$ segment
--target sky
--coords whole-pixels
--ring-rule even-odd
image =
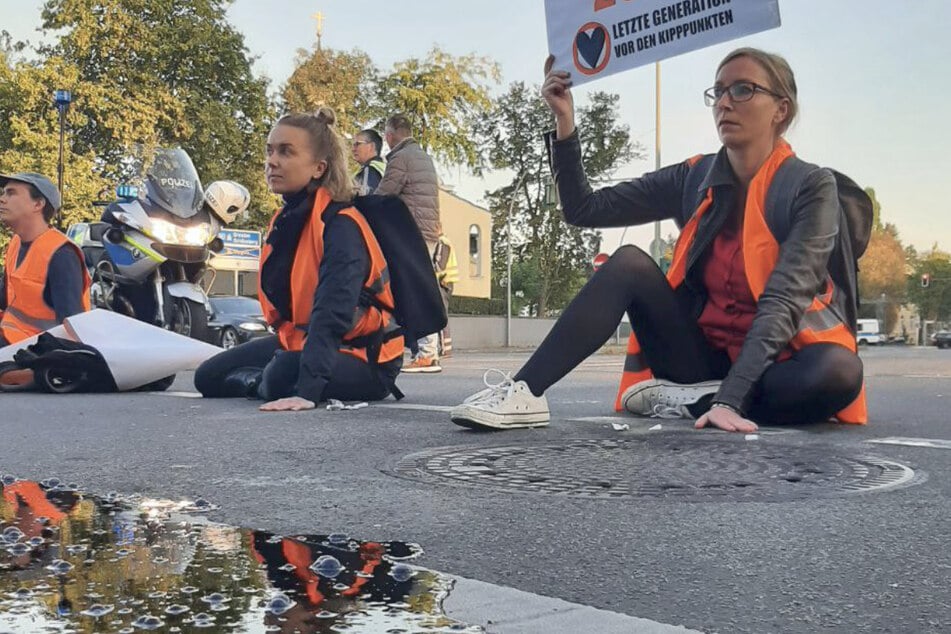
[[[924,251],[936,243],[951,250],[951,197],[945,189],[951,182],[951,153],[944,147],[951,139],[951,26],[951,1],[935,0],[780,0],[782,27],[662,61],[660,162],[670,164],[702,152],[715,152],[719,146],[710,110],[703,105],[702,91],[712,85],[718,61],[736,46],[754,46],[785,55],[796,75],[802,113],[787,137],[800,158],[845,172],[863,186],[873,186],[882,205],[882,220],[896,224],[904,241]],[[310,17],[319,10],[324,16],[322,46],[338,49],[361,48],[384,70],[400,59],[424,56],[435,45],[455,55],[474,53],[490,57],[501,65],[503,80],[492,92],[501,93],[514,80],[540,85],[547,48],[543,0],[310,0],[235,0],[227,15],[243,35],[258,72],[270,78],[275,91],[291,75],[298,49],[311,49],[316,41],[316,21]],[[601,90],[620,94],[620,119],[630,127],[632,139],[643,146],[644,158],[619,167],[615,177],[635,177],[654,168],[655,109],[654,66],[645,66],[576,88],[575,100],[582,103],[591,91]],[[0,0],[0,26],[16,38],[37,42],[42,0]],[[476,179],[457,169],[441,169],[441,177],[462,196],[481,203],[485,192],[506,182],[505,174]],[[648,227],[626,232],[624,240],[646,247],[654,231]],[[611,252],[620,244],[622,231],[605,231],[602,250]],[[664,224],[663,235],[675,232],[673,225]]]

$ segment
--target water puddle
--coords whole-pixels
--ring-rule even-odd
[[[481,628],[458,623],[443,615],[440,605],[451,589],[451,578],[407,563],[423,553],[420,547],[411,543],[358,541],[344,534],[283,536],[213,523],[196,514],[213,508],[207,501],[173,502],[115,495],[93,496],[82,493],[77,486],[52,479],[36,482],[2,476],[0,506],[0,634],[55,633],[221,632],[306,634],[335,632],[402,633],[483,632]]]

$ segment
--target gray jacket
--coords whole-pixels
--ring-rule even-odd
[[[840,212],[835,179],[830,170],[816,169],[809,174],[793,201],[790,217],[770,218],[785,211],[767,210],[767,220],[780,246],[779,259],[758,302],[756,316],[739,355],[714,400],[748,412],[755,384],[798,331],[803,315],[826,281],[830,259],[839,237]],[[584,227],[622,227],[672,218],[681,229],[694,213],[697,205],[684,201],[695,200],[698,193],[714,188],[713,206],[703,217],[687,258],[686,282],[678,288],[678,295],[698,318],[706,302],[706,291],[702,281],[704,254],[735,205],[736,183],[724,149],[717,156],[696,191],[685,196],[690,166],[686,162],[666,167],[633,180],[595,191],[589,185],[582,166],[580,143],[576,133],[562,141],[549,138],[553,172],[567,222]],[[848,324],[844,300],[838,308],[841,321]]]
[[[425,152],[413,138],[407,138],[397,144],[387,156],[387,163],[383,178],[375,192],[380,195],[395,195],[400,197],[410,210],[425,240],[430,243],[437,242],[442,231],[439,208],[439,190],[438,179],[432,158]]]

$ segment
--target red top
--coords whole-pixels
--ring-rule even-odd
[[[709,343],[716,349],[727,351],[732,363],[736,361],[756,313],[756,301],[751,291],[746,274],[741,239],[737,227],[726,226],[716,237],[704,270],[703,281],[708,293],[708,299],[698,323]]]

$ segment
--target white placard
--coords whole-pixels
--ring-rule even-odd
[[[77,341],[95,348],[102,354],[120,391],[135,389],[179,372],[194,369],[205,360],[221,352],[221,348],[174,333],[116,313],[100,309],[68,317],[62,325],[48,332],[53,335]],[[36,342],[37,337],[0,349],[0,361],[12,359],[14,352]]]
[[[555,56],[554,69],[570,71],[574,86],[640,66],[761,31],[781,26],[778,0],[545,0],[549,52]]]

